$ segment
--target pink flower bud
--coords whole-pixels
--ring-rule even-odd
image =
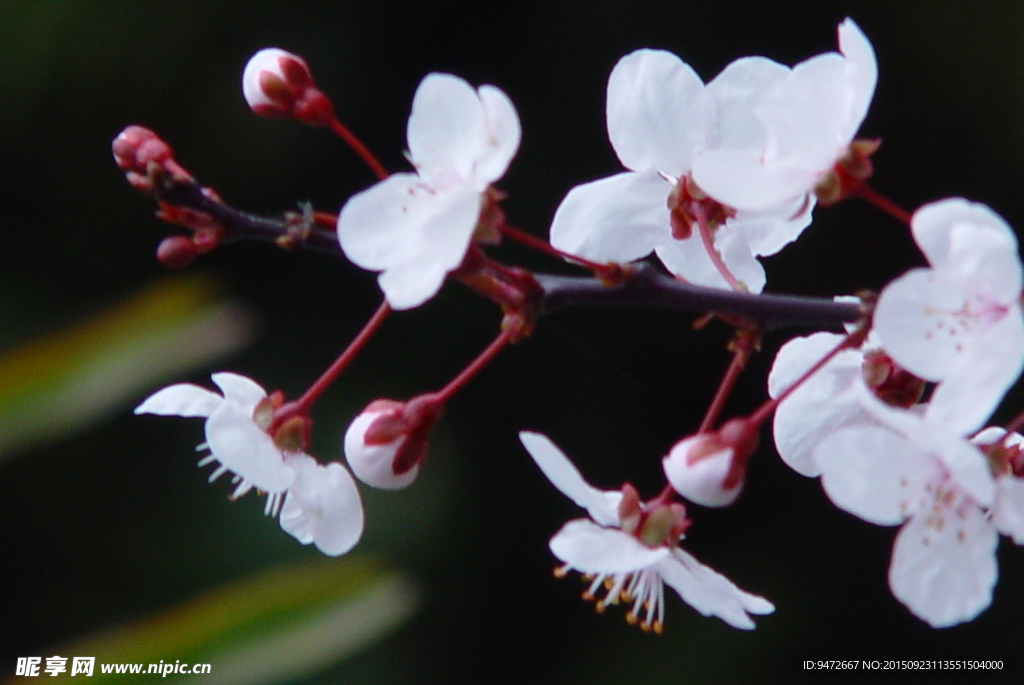
[[[391,490],[402,489],[411,484],[418,475],[419,467],[426,457],[429,432],[440,416],[441,407],[433,395],[423,395],[405,403],[388,400],[375,400],[353,421],[345,435],[344,450],[351,469],[360,480],[374,487]]]
[[[179,235],[165,237],[158,246],[156,255],[159,262],[165,266],[174,269],[181,269],[192,263],[198,254],[197,247],[191,238]]]
[[[308,66],[301,57],[277,48],[268,48],[259,51],[251,57],[244,70],[242,82],[244,97],[254,113],[270,118],[293,118],[312,125],[325,125],[333,116],[333,108],[326,96],[317,89]]]
[[[150,176],[152,167],[185,180],[190,178],[189,173],[175,161],[171,147],[151,130],[141,126],[133,125],[125,128],[112,142],[112,153],[119,168],[123,170],[132,186],[143,192],[152,191]]]
[[[717,432],[694,435],[677,443],[663,460],[663,466],[666,476],[674,489],[682,496],[695,503],[711,507],[726,506],[734,502],[741,490],[744,482],[747,462],[757,445],[757,427],[744,419],[735,419],[728,422]]]

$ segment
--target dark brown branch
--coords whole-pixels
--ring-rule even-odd
[[[766,329],[794,326],[834,329],[861,319],[865,313],[859,304],[838,303],[828,299],[765,294],[752,294],[685,284],[661,273],[647,263],[629,266],[628,275],[617,285],[607,285],[592,277],[576,277],[542,274],[533,275],[543,291],[539,301],[539,312],[544,315],[566,307],[604,305],[633,306],[701,313],[712,312],[742,317],[759,323]],[[204,212],[224,225],[224,242],[251,239],[306,248],[343,257],[334,231],[326,229],[299,213],[283,219],[261,217],[237,210],[210,196],[195,182],[166,177],[154,189],[153,195],[162,202]]]

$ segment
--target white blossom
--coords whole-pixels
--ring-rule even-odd
[[[423,80],[415,94],[407,131],[409,158],[417,173],[397,173],[351,198],[340,211],[337,228],[339,241],[347,257],[360,267],[381,272],[378,281],[392,307],[399,309],[414,308],[429,299],[439,290],[447,274],[460,265],[485,213],[494,201],[488,187],[503,175],[519,145],[521,131],[518,116],[509,98],[495,86],[485,85],[475,90],[463,80],[450,74],[432,73]],[[483,239],[490,239],[495,226],[482,226]]]
[[[745,629],[755,628],[749,614],[770,614],[775,608],[767,600],[741,590],[723,576],[699,562],[677,545],[686,523],[682,504],[667,505],[662,502],[640,503],[631,487],[626,485],[621,492],[602,491],[588,484],[569,460],[547,437],[537,433],[521,432],[520,439],[537,464],[556,488],[586,510],[590,517],[569,521],[550,541],[551,551],[565,564],[556,571],[561,575],[574,570],[592,577],[587,595],[596,600],[599,610],[620,602],[633,603],[626,620],[639,621],[643,627],[660,632],[664,617],[664,582],[675,590],[682,599],[703,615],[717,616],[734,627]],[[602,588],[607,591],[603,599],[595,599]]]
[[[725,287],[729,285],[712,261],[689,214],[689,202],[702,202],[714,215],[709,217],[714,246],[729,270],[750,290],[759,293],[765,284],[765,273],[755,256],[771,255],[796,238],[809,223],[813,201],[783,201],[755,212],[738,211],[708,203],[690,175],[698,158],[719,146],[759,140],[763,135],[752,115],[754,103],[770,85],[786,77],[788,69],[764,58],[745,58],[732,63],[706,87],[691,68],[670,52],[646,49],[633,52],[620,60],[609,77],[607,97],[607,125],[611,145],[628,171],[572,188],[557,210],[551,228],[551,243],[557,248],[595,261],[631,261],[655,252],[671,273],[699,285]]]

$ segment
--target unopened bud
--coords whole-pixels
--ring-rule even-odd
[[[420,464],[426,459],[428,434],[440,415],[441,407],[431,395],[424,395],[405,403],[388,400],[375,400],[353,421],[345,435],[344,450],[353,473],[366,484],[382,489],[393,490],[405,488],[417,478]]]
[[[191,264],[199,253],[198,248],[190,237],[179,235],[173,235],[163,239],[158,246],[156,254],[157,260],[166,267],[174,269],[181,269]]]
[[[711,507],[727,506],[735,501],[741,490],[745,479],[746,465],[757,444],[757,427],[744,419],[735,419],[725,423],[719,431],[712,433],[704,433],[689,437],[677,443],[663,460],[663,466],[666,476],[674,489],[682,496],[695,503]]]
[[[301,57],[277,48],[268,48],[259,51],[251,57],[244,70],[242,82],[244,97],[254,113],[270,118],[293,118],[312,125],[325,125],[333,115],[333,108],[327,97],[317,89],[308,66]]]
[[[150,192],[152,188],[151,176],[154,169],[170,174],[185,181],[190,178],[190,174],[175,161],[171,147],[152,131],[142,126],[132,125],[124,129],[112,142],[112,153],[119,168],[125,171],[127,179],[132,186],[143,192]]]

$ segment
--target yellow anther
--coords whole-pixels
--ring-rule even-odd
[[[655,621],[653,624],[653,629],[655,633],[659,635],[663,633],[663,624],[659,621]]]
[[[625,618],[628,624],[635,625],[638,621],[638,617],[631,611],[626,614]]]

